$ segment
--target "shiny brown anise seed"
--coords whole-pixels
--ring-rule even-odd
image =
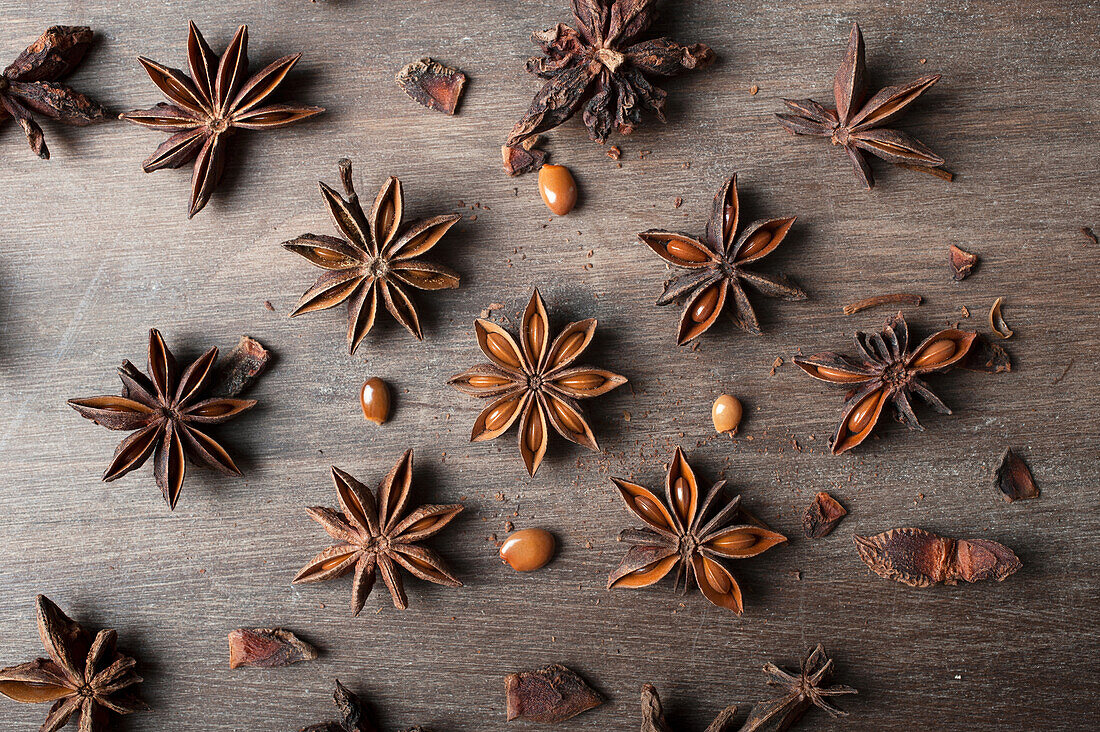
[[[957,349],[955,341],[948,338],[935,341],[927,346],[913,361],[912,366],[916,368],[921,368],[935,366],[948,360],[953,356]]]
[[[839,382],[850,381],[852,382],[865,380],[866,376],[861,374],[854,374],[839,370],[823,366],[816,366],[817,372],[820,377],[833,381]]]
[[[577,190],[575,181],[569,169],[564,166],[547,164],[542,166],[539,172],[538,181],[539,192],[546,206],[557,216],[563,216],[569,213],[574,207],[577,201]]]
[[[549,531],[541,528],[529,528],[515,532],[506,539],[501,546],[499,551],[501,559],[515,570],[521,572],[529,572],[542,568],[551,560],[555,552],[556,544],[554,537]]]
[[[743,408],[741,402],[734,396],[727,394],[722,394],[713,402],[711,415],[714,428],[719,434],[736,434],[743,415]]]
[[[361,389],[360,402],[364,416],[367,420],[379,425],[385,423],[389,417],[391,405],[391,397],[389,388],[385,381],[377,377],[371,377],[365,381]]]

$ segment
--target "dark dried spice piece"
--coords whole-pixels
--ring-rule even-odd
[[[212,386],[211,393],[218,396],[235,397],[250,388],[266,370],[272,358],[272,354],[258,341],[248,336],[241,336],[237,346],[219,363],[217,383]]]
[[[784,696],[769,702],[756,705],[739,732],[759,732],[763,730],[787,730],[799,720],[811,706],[817,706],[835,718],[847,716],[846,712],[835,706],[829,701],[829,697],[857,694],[857,689],[842,685],[826,685],[832,675],[833,661],[827,657],[824,647],[820,643],[802,659],[798,673],[790,673],[769,662],[762,669],[768,677],[766,684],[784,690]]]
[[[971,253],[963,250],[955,245],[951,245],[949,249],[950,263],[953,271],[955,280],[960,281],[966,278],[971,274],[972,270],[978,261],[977,255]]]
[[[454,114],[468,77],[462,72],[443,65],[429,58],[423,58],[402,68],[396,77],[397,83],[408,96],[423,106],[450,115]]]
[[[674,732],[665,719],[660,699],[655,687],[650,684],[643,684],[641,691],[641,697],[642,717],[641,732]],[[706,732],[725,732],[731,729],[738,712],[738,705],[730,705],[718,715],[706,729]]]
[[[641,529],[625,529],[618,539],[631,545],[618,566],[609,576],[607,588],[640,588],[655,584],[677,567],[675,585],[684,595],[693,581],[712,604],[742,615],[743,609],[741,591],[736,579],[719,560],[742,559],[756,556],[785,541],[785,536],[771,530],[740,507],[740,496],[729,498],[724,494],[725,481],[719,481],[702,497],[694,471],[678,447],[666,474],[664,503],[653,492],[639,485],[617,478],[612,478],[628,510],[648,527]],[[708,518],[712,504],[717,500],[719,508],[713,517]]]
[[[846,509],[827,492],[818,492],[814,500],[807,508],[804,513],[802,523],[804,533],[807,538],[823,538],[833,531],[836,526],[847,513]]]
[[[1040,494],[1039,489],[1027,464],[1020,456],[1011,449],[1006,449],[995,475],[996,485],[1008,502],[1038,498]]]
[[[911,429],[923,430],[910,403],[912,395],[918,396],[936,411],[951,415],[951,410],[934,394],[923,380],[924,375],[945,371],[961,363],[967,355],[976,337],[975,333],[952,329],[936,332],[910,351],[908,328],[903,316],[901,312],[887,320],[881,333],[856,332],[856,341],[861,354],[853,358],[833,352],[823,352],[807,357],[797,355],[793,361],[812,377],[849,390],[840,424],[830,441],[833,454],[839,454],[855,447],[867,439],[879,422],[888,404],[892,404],[901,422]]]
[[[1001,345],[992,342],[985,336],[978,334],[967,356],[958,366],[963,369],[988,373],[1006,373],[1012,371],[1012,364],[1010,355]]]
[[[31,148],[40,158],[49,159],[50,153],[44,141],[42,129],[32,117],[33,112],[65,124],[83,126],[106,120],[107,113],[99,104],[90,98],[56,82],[74,71],[83,59],[92,42],[93,34],[91,28],[80,26],[52,26],[18,56],[0,75],[0,121],[12,116],[19,124],[26,135]]]
[[[324,112],[322,107],[281,104],[263,104],[281,84],[302,54],[281,57],[248,79],[247,26],[241,25],[221,57],[216,56],[192,21],[189,26],[187,49],[189,76],[180,70],[164,66],[144,57],[138,58],[153,82],[171,103],[160,103],[147,110],[137,110],[122,114],[119,118],[172,135],[142,163],[146,174],[164,168],[179,168],[194,159],[188,219],[203,209],[221,179],[230,137],[238,130],[268,130],[286,126]]]
[[[504,169],[510,176],[517,176],[541,168],[548,158],[548,153],[535,147],[542,136],[535,136],[526,139],[518,146],[503,145],[501,149]]]
[[[591,138],[602,144],[613,130],[627,135],[641,122],[642,110],[649,109],[664,123],[664,109],[667,93],[652,83],[647,76],[666,77],[708,66],[716,59],[712,50],[704,44],[683,45],[664,37],[647,40],[640,40],[657,17],[656,0],[571,0],[575,27],[559,24],[532,37],[546,55],[529,59],[526,65],[528,71],[548,81],[535,96],[526,114],[512,129],[505,146],[515,148],[529,138],[556,127],[580,111]],[[516,167],[506,165],[506,170],[514,176]]]
[[[353,353],[373,327],[380,300],[397,321],[419,340],[423,339],[418,313],[406,289],[436,290],[458,288],[460,276],[450,268],[419,258],[435,246],[461,217],[457,213],[416,220],[402,227],[404,202],[402,185],[396,177],[390,177],[382,186],[368,216],[364,212],[353,186],[351,160],[341,159],[338,165],[346,198],[323,182],[319,182],[321,194],[342,238],[312,234],[304,234],[281,245],[325,271],[301,298],[290,317],[326,309],[347,302],[349,352]]]
[[[998,297],[991,308],[989,315],[989,319],[990,327],[997,336],[1003,339],[1007,339],[1014,335],[1014,331],[1006,324],[1002,314],[1002,307],[1005,297]]]
[[[559,723],[604,703],[602,696],[594,690],[575,672],[559,664],[554,664],[535,671],[514,673],[505,678],[505,688],[507,703],[507,721],[518,719],[543,723]]]
[[[112,481],[140,467],[152,456],[154,477],[169,508],[174,509],[184,483],[187,460],[232,476],[242,474],[224,448],[205,432],[208,426],[223,424],[255,406],[256,400],[212,397],[207,393],[215,371],[218,348],[211,348],[181,371],[158,329],[151,329],[148,353],[149,376],[142,372],[127,359],[117,371],[123,384],[122,394],[69,400],[68,404],[84,417],[108,429],[133,432],[119,444],[103,477],[103,481]]]
[[[374,585],[376,573],[380,573],[397,609],[407,609],[407,602],[400,567],[422,580],[451,587],[459,587],[463,584],[452,575],[442,557],[420,543],[437,534],[464,509],[460,504],[422,505],[408,511],[413,469],[413,452],[408,449],[381,482],[376,495],[352,476],[333,466],[331,469],[340,508],[310,507],[305,510],[338,543],[326,549],[309,561],[294,578],[293,583],[310,583],[339,578],[354,570],[352,601],[353,615],[359,614]]]
[[[317,652],[314,647],[300,639],[291,632],[281,628],[240,628],[229,632],[228,637],[230,653],[230,669],[245,666],[268,668],[287,666],[298,662],[317,659]]]
[[[1012,550],[997,542],[981,539],[958,540],[937,535],[919,528],[897,528],[872,537],[855,535],[854,539],[861,558],[874,573],[914,587],[926,587],[939,583],[956,584],[959,579],[972,583],[992,578],[1000,582],[1020,569],[1022,564]]]
[[[42,728],[41,732],[54,732],[65,726],[72,717],[79,717],[79,732],[107,732],[114,727],[111,718],[111,712],[124,715],[149,708],[137,696],[136,687],[143,679],[134,671],[137,661],[116,651],[117,634],[115,630],[101,630],[94,636],[71,619],[44,595],[38,595],[36,600],[39,635],[49,656],[0,670],[0,693],[18,702],[29,703],[53,702]]]
[[[1087,227],[1081,227],[1080,231],[1083,236],[1093,244],[1098,244],[1100,241],[1095,233],[1092,228],[1085,226]]]
[[[944,176],[940,170],[932,171],[944,164],[944,160],[911,135],[882,126],[895,117],[940,79],[940,75],[925,76],[907,84],[884,88],[867,100],[864,43],[858,24],[853,24],[845,57],[834,78],[834,93],[835,107],[831,108],[812,100],[782,100],[792,114],[777,114],[781,126],[792,134],[817,136],[831,139],[833,144],[841,146],[850,158],[857,176],[868,189],[873,188],[874,180],[867,153],[871,154],[900,166]]]
[[[362,703],[358,696],[347,688],[337,679],[335,683],[334,702],[342,718],[341,721],[332,721],[313,725],[303,728],[298,732],[377,732],[377,728],[366,718]]]
[[[726,180],[716,196],[703,238],[697,239],[681,233],[655,229],[640,233],[638,238],[666,262],[689,271],[673,278],[657,301],[661,307],[681,298],[686,302],[678,326],[677,343],[683,345],[705,333],[727,307],[738,327],[757,336],[761,332],[756,314],[743,287],[743,282],[765,295],[790,300],[806,299],[806,293],[784,275],[768,275],[748,268],[779,248],[796,217],[753,221],[738,236],[739,208],[736,174]]]

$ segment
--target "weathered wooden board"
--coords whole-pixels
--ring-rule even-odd
[[[0,2],[0,49],[11,59],[50,23],[90,24],[100,40],[71,83],[120,112],[160,100],[135,59],[140,54],[181,67],[189,17],[218,49],[246,22],[255,63],[303,51],[284,98],[328,107],[324,117],[276,132],[240,136],[220,192],[192,222],[186,219],[188,171],[140,172],[161,136],[120,122],[80,130],[45,124],[53,160],[36,160],[15,124],[1,126],[0,273],[0,663],[38,656],[32,598],[43,591],[89,627],[119,627],[122,644],[139,657],[150,711],[125,722],[126,730],[289,730],[330,717],[334,676],[375,701],[385,731],[419,724],[454,731],[504,729],[503,675],[558,661],[582,671],[611,701],[561,729],[636,730],[640,683],[656,683],[679,730],[702,729],[724,705],[767,698],[760,667],[768,659],[790,664],[821,640],[859,696],[843,700],[850,730],[1071,730],[1097,727],[1098,503],[1098,249],[1078,229],[1100,224],[1096,2],[668,2],[664,28],[675,39],[709,43],[722,57],[713,70],[670,82],[669,119],[621,140],[621,168],[573,121],[548,136],[553,159],[574,169],[584,201],[570,217],[552,220],[536,195],[534,175],[512,180],[501,173],[498,145],[538,86],[523,70],[531,32],[568,19],[565,2],[106,2]],[[278,353],[278,363],[253,393],[261,406],[220,433],[246,472],[238,481],[192,470],[175,513],[168,513],[147,469],[107,486],[98,480],[118,437],[77,417],[64,399],[111,392],[120,359],[141,360],[152,325],[185,357],[251,333]],[[317,272],[278,244],[303,232],[332,233],[315,181],[337,182],[336,159],[351,156],[364,199],[391,173],[403,179],[410,216],[460,211],[466,220],[436,251],[464,276],[462,289],[419,298],[427,339],[420,344],[384,317],[355,358],[346,353],[343,312],[285,317]],[[555,324],[595,315],[600,324],[590,361],[627,374],[632,385],[589,404],[602,455],[557,440],[536,479],[526,478],[512,437],[473,445],[466,440],[479,404],[445,386],[446,377],[479,360],[471,321],[494,301],[500,322],[513,323],[536,284],[547,298]],[[917,335],[957,320],[982,332],[991,301],[1004,294],[1016,371],[999,377],[958,371],[935,381],[955,415],[922,413],[924,434],[892,425],[854,454],[834,459],[825,448],[843,399],[790,365],[795,350],[849,349],[853,330],[876,328],[888,310],[841,316],[840,306],[873,293],[917,291],[927,303],[908,315]],[[664,586],[607,593],[604,580],[625,547],[614,539],[630,522],[607,480],[614,473],[657,486],[677,444],[709,479],[727,478],[755,512],[792,541],[737,568],[748,606],[742,619]],[[408,446],[416,449],[416,496],[426,501],[463,500],[468,509],[438,544],[466,584],[460,591],[409,582],[411,608],[402,614],[378,591],[360,618],[348,617],[349,580],[292,589],[289,579],[328,539],[301,509],[332,502],[331,463],[373,484]],[[765,334],[754,339],[723,321],[693,350],[674,347],[676,309],[653,307],[668,271],[633,235],[657,225],[700,232],[715,189],[736,169],[747,217],[798,215],[794,230],[771,266],[796,278],[812,296],[795,304],[757,299]],[[877,164],[878,188],[860,190],[842,153],[814,139],[789,137],[773,121],[782,96],[826,98],[852,19],[864,26],[872,83],[898,83],[932,71],[945,75],[903,123],[950,162],[954,183]],[[871,576],[856,556],[850,536],[906,525],[1005,542],[1022,556],[1024,569],[1003,583],[915,590]],[[225,633],[241,624],[288,626],[324,650],[319,661],[279,671],[228,670]],[[401,65],[425,55],[462,67],[472,78],[456,118],[418,108],[392,80]],[[549,569],[523,577],[500,565],[489,537],[508,522],[554,530],[562,549]],[[1000,453],[1010,444],[1026,455],[1044,492],[1039,500],[1007,505],[990,482]],[[800,510],[818,490],[831,490],[851,513],[825,540],[801,539]],[[366,375],[381,375],[398,391],[394,420],[380,429],[362,420],[355,395]],[[716,438],[709,424],[709,402],[724,390],[742,396],[749,414],[738,439]],[[980,270],[963,284],[952,282],[946,260],[950,242],[981,254]],[[46,710],[2,701],[5,729],[36,729]],[[842,728],[815,711],[805,729]]]

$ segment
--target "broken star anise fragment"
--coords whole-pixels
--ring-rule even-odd
[[[793,114],[777,114],[781,126],[792,134],[817,136],[831,139],[833,145],[840,145],[848,155],[861,182],[869,189],[874,186],[874,177],[867,156],[867,152],[899,166],[930,172],[942,166],[945,161],[916,139],[906,133],[882,126],[894,118],[940,79],[940,75],[924,76],[907,84],[884,88],[867,100],[865,57],[863,38],[858,24],[853,24],[845,57],[834,78],[834,93],[835,107],[830,108],[811,99],[782,101]],[[950,176],[944,171],[935,171],[943,177]]]
[[[913,350],[909,350],[908,327],[900,311],[896,316],[887,319],[881,333],[857,332],[855,338],[860,351],[860,356],[850,357],[833,352],[822,352],[808,357],[798,356],[793,361],[812,377],[849,390],[841,420],[830,442],[833,454],[840,454],[855,447],[866,440],[880,420],[888,404],[892,404],[901,422],[911,429],[923,431],[910,402],[912,396],[918,396],[937,412],[951,414],[951,410],[932,392],[922,378],[926,375],[947,370],[964,360],[976,337],[976,333],[952,329],[942,330],[928,337]]]
[[[672,728],[665,719],[661,702],[656,688],[650,684],[643,684],[641,692],[642,721],[641,726],[641,732],[673,732]],[[726,732],[731,730],[738,711],[738,705],[730,705],[720,713],[707,727],[705,732]]]
[[[802,524],[804,535],[808,538],[823,538],[833,531],[836,526],[847,513],[846,509],[834,498],[827,492],[822,491],[817,493],[814,500],[806,509],[803,515]]]
[[[282,245],[325,271],[300,299],[291,317],[333,307],[347,301],[349,350],[353,354],[374,324],[380,299],[395,319],[420,341],[423,337],[416,307],[404,288],[436,290],[459,287],[459,275],[449,268],[418,258],[433,248],[461,217],[456,213],[417,220],[402,227],[404,198],[401,182],[392,176],[383,184],[367,218],[354,189],[351,161],[343,158],[338,165],[346,198],[323,182],[319,182],[321,194],[342,238],[307,233]]]
[[[603,697],[588,685],[581,677],[570,669],[559,664],[553,664],[534,671],[513,673],[505,678],[506,702],[507,706],[506,717],[508,722],[518,719],[542,723],[559,723],[602,704]]]
[[[619,478],[612,478],[628,510],[648,528],[623,530],[618,539],[632,545],[608,580],[608,589],[645,587],[660,581],[675,567],[677,571],[675,585],[685,595],[693,579],[709,602],[741,615],[743,611],[741,590],[734,577],[719,560],[752,558],[785,541],[784,536],[769,529],[741,508],[739,495],[729,499],[724,490],[726,481],[722,480],[712,486],[705,496],[701,496],[696,476],[681,449],[677,448],[666,475],[664,502],[648,489]],[[707,518],[716,500],[719,507],[714,516]]]
[[[227,422],[254,406],[257,401],[235,398],[211,397],[206,393],[214,380],[218,350],[214,346],[181,371],[158,329],[151,329],[148,353],[149,377],[126,359],[117,371],[124,386],[121,395],[68,400],[68,404],[84,417],[108,429],[133,432],[119,444],[103,477],[103,481],[112,481],[140,467],[152,456],[154,476],[170,509],[174,509],[184,482],[187,460],[230,475],[242,474],[224,448],[205,432],[208,427]]]
[[[477,397],[493,399],[474,420],[471,441],[486,441],[501,436],[519,419],[519,451],[529,474],[533,476],[543,460],[549,441],[549,425],[565,439],[599,452],[596,439],[577,400],[600,396],[626,383],[626,378],[606,370],[588,366],[572,366],[592,341],[597,325],[596,318],[570,323],[551,342],[548,312],[536,287],[522,317],[519,343],[503,328],[485,319],[475,320],[475,333],[478,345],[492,363],[480,364],[452,377],[448,383],[461,392]]]
[[[997,487],[1008,502],[1038,498],[1040,493],[1030,469],[1024,459],[1011,449],[1006,449],[1000,464],[995,473],[995,479]]]
[[[960,580],[972,583],[988,579],[1002,581],[1022,567],[1022,563],[1011,549],[997,542],[983,539],[957,539],[941,536],[919,528],[896,528],[871,537],[855,535],[854,540],[861,559],[875,574],[914,587],[927,587],[938,583],[955,584]]]
[[[429,58],[423,58],[402,68],[396,77],[397,83],[408,96],[423,106],[450,115],[454,115],[466,81],[466,76],[463,72],[443,65]]]
[[[227,634],[230,652],[230,668],[234,669],[243,666],[266,668],[274,668],[287,666],[299,662],[317,659],[317,650],[290,631],[280,628],[238,628]]]
[[[342,718],[341,721],[331,721],[313,725],[303,728],[298,732],[378,732],[378,728],[372,723],[367,713],[366,706],[357,695],[348,689],[337,679],[335,683],[334,702]],[[417,726],[405,732],[426,732],[422,727]]]
[[[289,125],[324,112],[322,107],[263,103],[277,90],[302,54],[281,57],[247,79],[249,62],[247,56],[248,26],[240,26],[225,51],[217,57],[192,21],[189,26],[187,53],[190,77],[181,70],[165,66],[141,56],[139,61],[170,104],[160,103],[148,110],[137,110],[122,114],[120,119],[171,134],[142,164],[146,174],[164,168],[178,168],[194,160],[188,218],[194,217],[205,205],[221,179],[230,137],[238,130],[267,130]]]
[[[546,55],[530,58],[525,65],[529,72],[548,81],[535,96],[526,114],[513,128],[505,144],[506,148],[520,146],[529,138],[556,127],[580,111],[591,138],[602,144],[613,130],[627,135],[640,123],[643,109],[651,111],[663,122],[666,92],[653,84],[648,77],[666,77],[708,66],[716,59],[713,51],[704,44],[684,45],[664,37],[641,40],[658,15],[656,0],[571,0],[575,27],[559,24],[532,37]],[[514,176],[531,168],[514,168],[507,171]]]
[[[742,284],[747,283],[763,294],[788,300],[804,300],[807,294],[785,276],[764,274],[747,268],[772,253],[782,242],[795,221],[794,217],[753,221],[738,236],[739,208],[736,174],[726,180],[716,196],[703,238],[697,239],[682,233],[652,229],[638,235],[640,240],[668,263],[689,270],[671,280],[656,305],[666,305],[678,299],[684,299],[686,303],[680,319],[677,336],[677,345],[684,345],[709,330],[729,302],[729,311],[740,328],[756,335],[761,333],[757,317]]]
[[[71,619],[43,594],[36,597],[38,627],[41,640],[49,656],[0,670],[0,693],[18,702],[29,703],[53,702],[41,732],[53,732],[65,726],[72,717],[78,716],[80,732],[106,732],[115,728],[110,718],[112,712],[123,715],[148,708],[138,697],[135,688],[143,679],[135,673],[136,660],[118,652],[116,630],[100,630],[95,636]]]
[[[376,495],[350,475],[335,467],[331,468],[340,508],[309,507],[306,512],[338,543],[326,549],[309,561],[292,581],[296,584],[316,582],[338,578],[354,570],[352,597],[353,615],[359,614],[374,585],[376,573],[380,573],[397,609],[407,609],[407,600],[399,568],[403,568],[420,579],[451,587],[459,587],[463,584],[452,575],[442,557],[420,543],[439,532],[464,509],[460,504],[422,505],[408,511],[413,467],[413,451],[408,449],[381,482]]]
[[[0,121],[12,116],[19,124],[26,135],[31,148],[40,158],[49,159],[50,153],[44,141],[43,131],[31,115],[35,112],[65,124],[83,126],[106,120],[106,112],[96,101],[57,82],[75,70],[83,59],[92,42],[93,33],[90,28],[82,26],[52,26],[18,56],[0,75]]]
[[[784,692],[783,696],[769,702],[753,705],[752,713],[738,732],[761,732],[765,730],[787,730],[799,720],[811,706],[816,706],[830,714],[833,718],[848,716],[846,712],[832,704],[828,698],[835,696],[858,694],[857,689],[842,685],[826,685],[833,671],[833,661],[827,657],[824,647],[819,644],[802,659],[798,673],[790,673],[769,662],[763,668],[769,686],[778,687]]]

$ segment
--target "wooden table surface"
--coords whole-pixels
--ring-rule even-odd
[[[118,112],[161,101],[136,56],[184,67],[187,20],[193,18],[217,51],[247,22],[254,69],[284,53],[304,52],[281,97],[328,108],[326,115],[279,131],[239,136],[223,184],[203,213],[186,220],[189,169],[144,175],[139,166],[163,136],[118,121],[83,129],[44,124],[53,160],[37,160],[10,119],[0,129],[4,175],[0,190],[0,547],[0,666],[39,656],[33,596],[44,592],[89,628],[118,627],[122,646],[138,658],[150,710],[121,723],[120,730],[290,730],[331,717],[334,676],[374,702],[383,731],[423,724],[439,732],[505,729],[503,676],[558,661],[583,673],[609,702],[561,726],[561,730],[637,730],[639,685],[656,684],[677,730],[700,730],[726,704],[769,699],[760,668],[769,659],[790,666],[817,641],[835,657],[840,680],[859,689],[841,723],[812,710],[801,729],[1073,730],[1096,727],[1098,630],[1098,281],[1100,248],[1079,230],[1100,225],[1097,37],[1100,21],[1096,2],[668,2],[660,30],[681,41],[709,43],[722,59],[713,69],[669,82],[669,120],[611,140],[623,149],[619,167],[574,119],[548,136],[552,159],[574,170],[583,202],[567,218],[550,218],[531,175],[511,180],[500,169],[499,145],[539,85],[522,70],[533,32],[570,19],[564,0],[393,2],[0,2],[0,45],[10,59],[52,23],[91,25],[99,40],[70,83]],[[151,326],[184,358],[250,333],[277,353],[277,363],[251,393],[260,406],[219,432],[246,474],[239,480],[192,469],[176,511],[167,511],[147,467],[109,485],[99,480],[119,437],[78,417],[64,400],[117,391],[114,369],[125,357],[142,364]],[[462,212],[464,219],[432,254],[462,273],[462,289],[417,296],[426,337],[420,344],[385,315],[354,358],[346,352],[343,309],[287,319],[318,271],[278,245],[303,232],[334,234],[315,182],[338,183],[336,160],[352,157],[360,194],[369,202],[387,174],[403,179],[409,216]],[[600,320],[589,362],[624,373],[631,385],[587,404],[603,454],[556,439],[537,477],[527,478],[512,433],[492,443],[467,442],[480,402],[449,389],[445,379],[479,360],[471,323],[493,302],[497,321],[512,327],[535,286],[546,296],[555,327],[590,315]],[[918,338],[953,321],[988,334],[987,309],[1003,295],[1015,370],[1002,376],[959,371],[933,379],[954,416],[918,409],[927,432],[910,432],[888,419],[878,438],[839,458],[826,450],[843,395],[805,377],[790,361],[798,349],[851,351],[853,331],[880,327],[886,308],[843,317],[840,306],[871,294],[916,291],[926,303],[907,315]],[[709,481],[726,477],[752,510],[791,541],[734,568],[746,594],[743,618],[661,584],[643,591],[606,591],[604,581],[625,548],[615,537],[632,522],[607,478],[617,474],[656,487],[677,444]],[[463,501],[467,510],[435,543],[466,585],[458,591],[409,580],[410,609],[396,612],[380,583],[359,619],[349,616],[350,579],[292,588],[295,571],[329,542],[302,507],[335,504],[328,466],[336,464],[372,486],[408,447],[416,450],[415,498],[427,502]],[[803,303],[755,298],[765,334],[752,338],[724,319],[693,349],[674,346],[677,309],[653,306],[670,272],[634,235],[655,226],[701,233],[716,188],[737,170],[747,218],[796,215],[799,221],[768,269],[789,273],[811,294]],[[944,74],[900,124],[947,159],[954,183],[875,162],[877,188],[861,190],[844,155],[819,140],[791,137],[774,122],[783,97],[826,99],[853,19],[862,23],[873,86]],[[859,560],[850,537],[903,525],[1004,542],[1021,556],[1024,568],[1005,582],[917,590],[873,576]],[[290,627],[323,650],[318,661],[280,670],[228,669],[225,633],[239,625]],[[400,66],[427,54],[471,76],[454,119],[418,107],[393,82]],[[490,535],[505,536],[505,522],[553,530],[561,549],[549,568],[523,576],[500,564]],[[991,475],[1008,445],[1030,461],[1043,496],[1009,505],[994,489]],[[807,541],[799,531],[802,510],[818,490],[830,490],[851,512],[831,537]],[[397,392],[393,421],[380,428],[363,420],[356,395],[367,375],[383,376]],[[713,434],[708,406],[723,391],[741,396],[748,415],[736,440]],[[47,709],[0,699],[5,729],[35,730]],[[980,269],[962,284],[950,279],[946,248],[953,243],[981,255]]]

